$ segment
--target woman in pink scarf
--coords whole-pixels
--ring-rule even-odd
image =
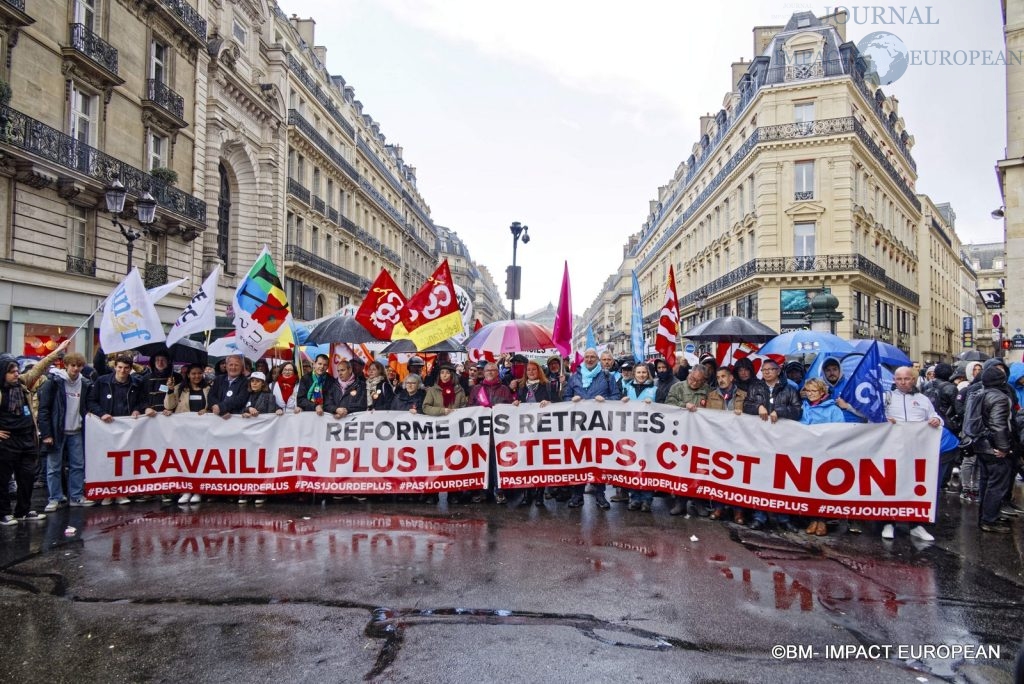
[[[512,404],[515,399],[510,389],[500,381],[498,365],[488,362],[485,367],[483,380],[471,388],[469,402],[470,406],[492,407],[500,404]],[[494,501],[498,504],[505,504],[507,499],[503,491],[497,488],[497,476],[495,463],[496,459],[492,442],[488,459],[489,479],[493,484]],[[473,492],[472,499],[473,503],[483,502],[488,493],[484,491]]]

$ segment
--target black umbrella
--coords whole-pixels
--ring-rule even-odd
[[[451,339],[443,341],[437,344],[421,350],[416,348],[412,340],[406,339],[401,339],[390,343],[385,348],[381,350],[381,354],[400,353],[414,353],[418,352],[429,353],[461,353],[466,351],[465,347]]]
[[[172,362],[182,364],[199,364],[206,365],[208,361],[208,352],[203,344],[187,338],[183,338],[168,348],[164,342],[151,343],[135,349],[139,354],[150,357],[160,353],[167,354]]]
[[[764,342],[778,336],[777,332],[756,320],[735,316],[725,316],[701,323],[682,335],[685,339],[702,342]]]
[[[324,321],[316,326],[308,335],[305,344],[315,344],[344,343],[355,344],[379,341],[360,323],[354,317],[338,316]]]
[[[990,359],[989,355],[976,349],[970,349],[960,353],[958,357],[960,360],[969,361],[984,361]]]

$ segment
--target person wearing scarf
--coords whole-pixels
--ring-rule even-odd
[[[804,425],[832,423],[845,423],[845,417],[842,411],[829,396],[829,388],[825,381],[819,378],[812,378],[805,383],[803,391],[805,397],[803,401],[803,409],[800,421]],[[828,534],[826,523],[822,520],[812,520],[804,532],[809,535],[824,536]]]
[[[708,394],[706,402],[708,409],[731,411],[737,415],[742,413],[742,409],[747,393],[737,385],[734,374],[728,366],[723,366],[717,370],[715,377],[716,385]],[[720,520],[725,513],[727,508],[732,511],[733,521],[740,525],[745,525],[749,512],[740,507],[728,506],[719,501],[712,500],[709,518],[713,520]]]
[[[325,412],[332,415],[338,407],[340,399],[340,391],[337,381],[327,373],[330,361],[327,355],[321,354],[316,357],[311,372],[304,376],[299,383],[297,405],[302,411],[314,411],[321,417]]]
[[[339,395],[338,402],[333,412],[336,417],[341,418],[347,415],[367,410],[367,391],[364,377],[360,374],[356,374],[349,359],[341,359],[336,366]]]
[[[515,394],[514,405],[518,406],[523,403],[532,404],[537,404],[542,408],[559,400],[557,390],[548,379],[541,365],[533,359],[526,363],[523,379],[519,381]],[[518,506],[528,506],[531,502],[538,507],[544,507],[543,487],[534,489],[526,489],[517,503]]]
[[[451,363],[440,364],[436,384],[427,388],[422,405],[423,415],[436,417],[449,415],[455,410],[465,407],[468,402],[464,389],[457,380],[455,367]],[[447,494],[447,500],[449,504],[462,503],[462,493],[450,490]],[[437,503],[436,495],[427,495],[424,499],[424,503]]]
[[[599,402],[607,400],[615,401],[621,399],[621,389],[619,384],[599,363],[599,357],[595,348],[588,348],[584,353],[583,363],[566,381],[563,390],[563,400],[577,402],[584,400],[593,400]],[[608,510],[611,506],[605,496],[605,483],[594,483],[595,503],[601,509]],[[586,485],[577,485],[573,488],[573,494],[567,505],[572,508],[581,508],[584,502],[583,497]]]
[[[394,394],[394,388],[388,380],[386,374],[386,370],[381,362],[373,361],[366,367],[367,377],[366,381],[367,401],[367,407],[371,410],[389,410],[393,400]]]
[[[280,368],[280,372],[273,386],[273,394],[278,408],[286,412],[293,412],[298,413],[302,411],[297,406],[297,399],[296,386],[299,380],[294,363],[286,362]]]
[[[66,340],[28,372],[22,375],[16,358],[10,354],[0,354],[0,373],[4,373],[0,381],[0,525],[8,526],[16,524],[20,521],[29,522],[43,520],[46,516],[31,509],[31,501],[38,462],[37,430],[29,399],[29,395],[49,367],[68,346],[71,340]],[[13,475],[18,487],[13,509],[8,485]]]
[[[499,374],[499,369],[496,363],[487,362],[483,371],[483,380],[472,387],[469,402],[470,406],[492,407],[501,404],[512,404],[514,400],[513,394],[507,385],[502,383]],[[493,441],[488,461],[489,473],[489,480],[492,484],[492,490],[496,504],[504,504],[508,501],[505,493],[497,487],[497,476]],[[487,496],[487,491],[477,491],[472,493],[471,498],[473,503],[482,502]]]
[[[653,403],[656,397],[657,388],[650,374],[650,368],[647,364],[639,363],[633,369],[633,379],[623,382],[624,394],[621,400],[623,403],[634,402]],[[629,489],[631,490],[620,490],[616,497],[612,497],[611,501],[621,501],[624,497],[628,502],[628,510],[633,511],[640,510],[648,513],[652,512],[653,492],[648,490]]]

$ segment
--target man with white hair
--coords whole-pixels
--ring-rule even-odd
[[[598,352],[593,348],[589,348],[584,352],[583,361],[577,371],[567,378],[563,392],[563,400],[577,402],[583,400],[594,400],[600,402],[607,400],[620,400],[621,394],[619,382],[599,362]],[[594,484],[595,502],[600,509],[607,510],[611,506],[605,496],[605,484]],[[585,484],[572,487],[573,494],[567,505],[571,508],[582,507]]]

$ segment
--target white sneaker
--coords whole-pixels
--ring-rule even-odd
[[[12,515],[4,515],[0,517],[0,525],[7,526],[12,526],[18,524],[18,520]]]
[[[894,526],[891,524],[886,524],[883,528],[881,534],[881,538],[890,540],[894,538]]]
[[[913,527],[910,531],[911,536],[924,541],[934,541],[934,536],[932,535],[920,525]]]
[[[44,512],[54,512],[58,510],[60,503],[59,501],[49,501],[44,508]]]
[[[262,505],[265,503],[266,499],[264,498],[255,498],[254,501],[254,505]]]
[[[248,504],[248,498],[246,497],[239,497],[237,501],[238,506],[239,505],[244,505]]]
[[[127,497],[117,497],[115,502],[119,505],[123,505],[132,503],[131,499]]]
[[[193,504],[197,504],[202,502],[202,498],[201,495],[197,494],[191,494],[189,501],[189,503]]]
[[[186,493],[180,496],[177,502],[180,505],[186,504],[190,503],[190,501],[192,494]]]
[[[100,502],[101,507],[102,506],[107,506],[112,504],[114,499],[110,498],[102,498]]]

